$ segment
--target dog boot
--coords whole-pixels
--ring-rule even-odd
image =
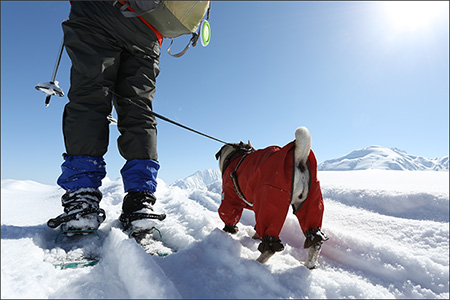
[[[279,238],[272,236],[264,236],[261,243],[259,244],[258,249],[261,253],[259,257],[255,260],[263,264],[265,263],[277,252],[284,250],[284,247]]]
[[[147,232],[153,230],[154,228],[155,219],[161,221],[165,219],[166,215],[164,214],[156,214],[153,210],[153,206],[156,202],[156,198],[153,193],[147,192],[140,192],[130,191],[124,198],[122,208],[122,213],[119,218],[125,230],[129,230],[135,233],[142,232]]]
[[[304,249],[309,248],[308,257],[304,264],[307,268],[312,269],[316,267],[318,263],[318,259],[321,249],[322,245],[324,241],[328,240],[328,237],[322,232],[320,228],[312,228],[305,231],[306,240],[305,238]]]
[[[224,226],[223,231],[233,234],[237,233],[239,230],[239,228],[235,225],[225,225],[225,228]]]
[[[307,259],[304,263],[304,265],[309,269],[315,269],[318,263],[318,259],[320,252],[322,244],[323,243],[319,243],[315,245],[310,247],[309,250]]]

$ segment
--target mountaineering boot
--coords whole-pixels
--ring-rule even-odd
[[[119,219],[123,226],[126,230],[130,229],[134,233],[146,231],[150,231],[154,229],[154,220],[156,219],[161,221],[165,219],[166,215],[164,214],[156,214],[153,210],[153,206],[156,202],[156,198],[153,193],[148,192],[144,192],[130,191],[124,198],[122,208],[122,213],[119,218]]]
[[[76,191],[70,192],[66,192],[62,197],[61,201],[64,208],[64,213],[57,217],[48,221],[47,224],[50,228],[55,228],[61,225],[61,231],[82,231],[97,230],[100,225],[106,218],[105,211],[99,207],[99,203],[102,197],[102,193],[98,189],[90,188],[83,188]]]

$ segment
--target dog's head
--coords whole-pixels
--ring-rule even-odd
[[[221,172],[223,173],[226,167],[231,160],[234,154],[239,153],[237,152],[245,153],[252,152],[255,150],[250,141],[247,142],[249,143],[243,143],[242,141],[239,143],[227,143],[215,154],[216,160],[219,160],[219,167]]]

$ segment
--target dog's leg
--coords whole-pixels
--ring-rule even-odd
[[[255,260],[263,264],[267,262],[275,253],[276,252],[272,252],[269,250],[267,251],[266,251],[260,254],[260,256]]]
[[[321,248],[322,243],[320,243],[310,247],[309,250],[307,259],[304,263],[305,266],[309,269],[313,269],[317,266],[319,254],[320,254]]]
[[[311,269],[315,268],[318,262],[318,258],[321,250],[322,245],[324,241],[328,240],[328,237],[322,232],[320,228],[313,228],[305,231],[306,240],[305,238],[304,248],[309,248],[308,257],[304,264],[307,268]]]

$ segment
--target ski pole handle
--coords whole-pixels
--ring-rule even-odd
[[[50,102],[51,95],[47,95],[46,99],[45,100],[45,106],[48,107]]]

